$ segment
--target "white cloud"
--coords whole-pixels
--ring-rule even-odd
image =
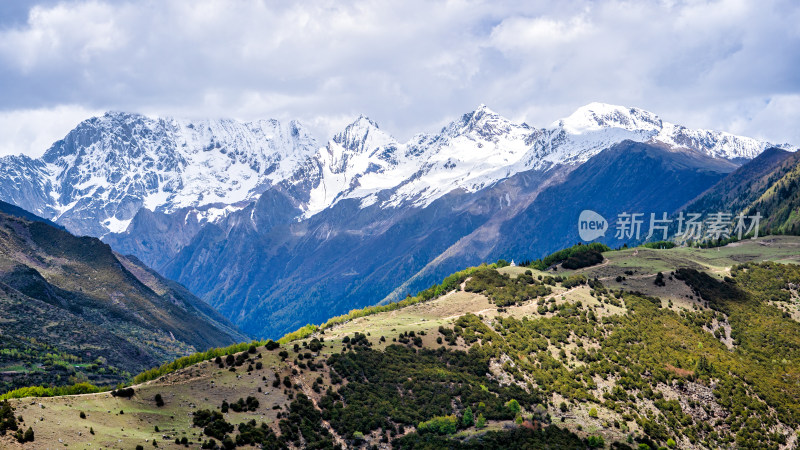
[[[545,17],[526,18],[515,16],[505,20],[492,30],[490,44],[510,55],[520,52],[519,56],[523,56],[530,50],[557,50],[560,46],[592,33],[592,25],[586,22],[584,16],[580,15],[566,20],[557,20]]]
[[[643,107],[686,126],[763,132],[771,140],[787,139],[800,144],[800,133],[793,122],[774,111],[791,108],[800,90],[796,69],[800,64],[800,8],[795,3],[736,0],[671,2],[570,1],[551,4],[457,0],[433,2],[329,1],[311,2],[180,0],[106,1],[95,0],[40,4],[29,11],[28,20],[0,24],[0,109],[6,119],[18,124],[33,111],[123,110],[162,115],[296,119],[306,121],[323,141],[347,118],[366,113],[401,140],[418,131],[434,131],[444,120],[453,119],[484,102],[499,113],[543,126],[592,100]],[[22,144],[23,135],[39,139],[40,134],[25,133],[0,144],[1,152],[30,151],[34,143]]]
[[[800,145],[800,138],[796,127],[787,127],[786,124],[800,124],[800,94],[790,94],[777,96],[757,102],[758,104],[748,108],[743,108],[743,113],[731,115],[736,118],[729,124],[731,132],[763,139],[767,139],[776,144],[790,143],[796,145]]]
[[[23,154],[33,157],[41,156],[54,142],[62,138],[81,121],[87,118],[100,113],[100,111],[87,109],[78,105],[63,105],[52,108],[48,108],[0,112],[0,155],[13,154]]]

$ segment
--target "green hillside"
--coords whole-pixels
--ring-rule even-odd
[[[246,339],[235,327],[208,306],[180,286],[159,276],[135,260],[113,253],[107,245],[94,238],[76,237],[44,221],[18,217],[0,212],[0,392],[28,385],[47,385],[60,386],[81,382],[90,382],[97,385],[121,383],[128,380],[132,374],[184,355]]]
[[[35,446],[91,448],[234,448],[260,444],[264,448],[705,448],[794,448],[800,429],[800,237],[782,236],[747,240],[716,249],[676,248],[661,250],[642,247],[602,252],[602,263],[571,271],[558,264],[544,271],[522,267],[483,266],[464,271],[423,295],[407,299],[402,305],[370,308],[294,334],[298,339],[215,351],[141,377],[129,392],[9,400],[18,430],[32,429]],[[21,446],[8,434],[2,443]]]
[[[762,216],[760,227],[761,234],[800,234],[800,153],[792,153],[772,147],[754,159],[727,176],[684,208],[683,211],[708,213],[725,212],[735,215],[741,213],[752,216],[758,213]]]
[[[764,224],[766,232],[800,235],[800,164],[799,162],[779,178],[755,201],[749,206],[747,213],[751,215],[758,212],[765,217]]]

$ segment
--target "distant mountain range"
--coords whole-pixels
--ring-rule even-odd
[[[432,134],[419,134],[401,144],[366,117],[360,117],[322,146],[297,122],[264,121],[245,123],[228,120],[190,121],[113,112],[84,122],[37,159],[14,155],[0,159],[0,198],[58,223],[74,233],[100,237],[120,253],[132,254],[167,277],[181,282],[248,333],[274,337],[307,322],[316,322],[349,309],[403,297],[462,267],[497,257],[535,258],[576,241],[575,216],[584,206],[615,213],[621,206],[672,213],[773,144],[717,131],[695,130],[664,122],[656,115],[640,109],[593,103],[543,129],[515,123],[482,106]]]
[[[128,379],[125,372],[134,373],[183,355],[244,340],[246,336],[209,306],[176,283],[165,279],[132,257],[123,257],[96,238],[76,237],[29,213],[21,214],[17,207],[0,202],[0,345],[4,351],[0,355],[0,391],[21,386],[55,383],[60,384],[82,379],[100,384],[117,383]]]

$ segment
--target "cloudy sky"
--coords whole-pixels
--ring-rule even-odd
[[[566,1],[562,2],[432,1],[320,1],[298,2],[185,0],[121,1],[46,1],[4,0],[0,2],[0,154],[19,153],[38,155],[83,119],[110,110],[188,117],[211,117],[300,119],[323,141],[363,112],[400,140],[419,132],[431,132],[482,103],[506,117],[542,127],[592,101],[641,107],[659,114],[663,119],[696,128],[718,129],[780,142],[800,143],[800,7],[795,1]]]

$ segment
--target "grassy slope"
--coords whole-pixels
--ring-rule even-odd
[[[728,274],[730,266],[750,261],[800,262],[800,238],[771,237],[715,249],[626,250],[606,253],[607,261],[600,265],[572,272],[562,270],[555,273],[598,276],[609,289],[634,290],[661,297],[661,309],[639,296],[623,296],[618,305],[600,299],[585,285],[573,288],[554,287],[551,296],[556,306],[580,303],[600,319],[596,327],[587,329],[578,318],[557,311],[538,314],[536,299],[499,311],[484,295],[456,290],[435,300],[348,321],[316,334],[327,344],[315,360],[319,362],[341,352],[343,337],[368,331],[373,350],[386,350],[401,333],[424,331],[423,347],[437,349],[438,327],[460,324],[464,331],[451,350],[467,350],[470,333],[478,332],[487,352],[493,352],[488,379],[507,385],[516,378],[537,384],[555,424],[576,432],[579,436],[602,435],[609,442],[642,435],[644,429],[660,435],[659,420],[650,422],[646,410],[668,423],[675,417],[656,406],[659,399],[645,395],[631,408],[622,403],[618,411],[602,400],[613,386],[641,366],[672,381],[659,385],[664,398],[682,406],[682,414],[695,415],[695,423],[707,423],[724,435],[747,427],[736,423],[714,423],[725,418],[725,396],[708,401],[709,411],[686,402],[689,398],[709,392],[709,380],[693,382],[686,375],[694,372],[700,354],[735,374],[752,365],[768,383],[741,384],[742,373],[733,378],[731,388],[764,389],[763,399],[775,394],[768,389],[782,385],[784,397],[800,399],[794,380],[783,385],[776,367],[797,364],[797,342],[781,342],[789,361],[775,363],[744,349],[750,341],[742,335],[737,346],[732,346],[727,323],[717,321],[707,299],[702,300],[682,281],[668,277],[663,288],[652,284],[658,270],[667,274],[682,266],[709,272],[718,281]],[[283,346],[291,356],[283,363],[277,355],[281,348],[270,352],[259,346],[263,369],[247,373],[244,366],[233,372],[219,368],[212,362],[204,362],[136,387],[136,395],[130,400],[115,398],[108,393],[30,400],[11,400],[18,412],[35,431],[37,447],[69,446],[79,448],[153,446],[147,440],[158,439],[160,448],[184,448],[174,445],[175,437],[187,437],[197,449],[203,430],[191,426],[193,411],[218,408],[223,400],[231,401],[251,395],[259,399],[261,407],[253,413],[226,413],[226,419],[234,424],[251,419],[277,427],[277,405],[286,408],[292,401],[286,393],[304,392],[315,402],[321,402],[326,386],[331,386],[328,366],[318,371],[301,370],[292,376],[294,352],[291,343]],[[598,365],[576,359],[582,349],[607,349],[621,358],[626,369],[609,377],[587,376],[586,368]],[[798,327],[770,306],[754,302],[761,311],[757,315],[774,321],[770,327]],[[787,447],[794,444],[797,432],[776,419],[774,410],[763,420],[776,420],[774,428],[788,435]],[[296,391],[271,387],[276,372],[280,377],[289,376],[300,389]],[[570,333],[562,344],[554,336],[542,342],[540,333],[557,333],[561,329],[590,333],[583,337]],[[748,317],[742,306],[735,306],[726,317],[731,325]],[[676,438],[682,448],[703,447],[702,439],[693,443],[670,430],[667,435]],[[508,419],[490,420],[488,429],[500,429],[513,423]],[[498,270],[516,277],[526,269],[508,266]],[[320,394],[310,388],[320,374],[324,379]],[[159,392],[167,404],[159,409],[152,398]],[[472,428],[459,432],[462,437],[484,433]],[[513,361],[522,371],[505,366],[501,361]],[[534,364],[536,360],[551,363],[550,370]],[[712,331],[725,330],[724,338],[716,338]],[[337,433],[336,442],[344,442],[349,436]],[[759,400],[754,400],[750,412],[758,411]],[[565,413],[557,407],[563,401],[568,405]],[[598,418],[590,417],[591,408],[598,410]],[[592,329],[600,330],[601,336],[591,337]],[[613,342],[629,342],[621,347],[612,347]],[[79,411],[85,411],[87,419],[79,419]],[[534,405],[523,405],[529,415]],[[311,336],[296,343],[309,343]],[[536,351],[530,345],[545,345]],[[612,424],[615,420],[623,424],[618,428]],[[501,396],[506,391],[493,387]],[[580,380],[580,387],[568,380]],[[534,276],[553,273],[533,272]],[[566,358],[559,362],[562,349]],[[640,374],[631,379],[647,378]],[[704,329],[706,319],[711,327]]]

